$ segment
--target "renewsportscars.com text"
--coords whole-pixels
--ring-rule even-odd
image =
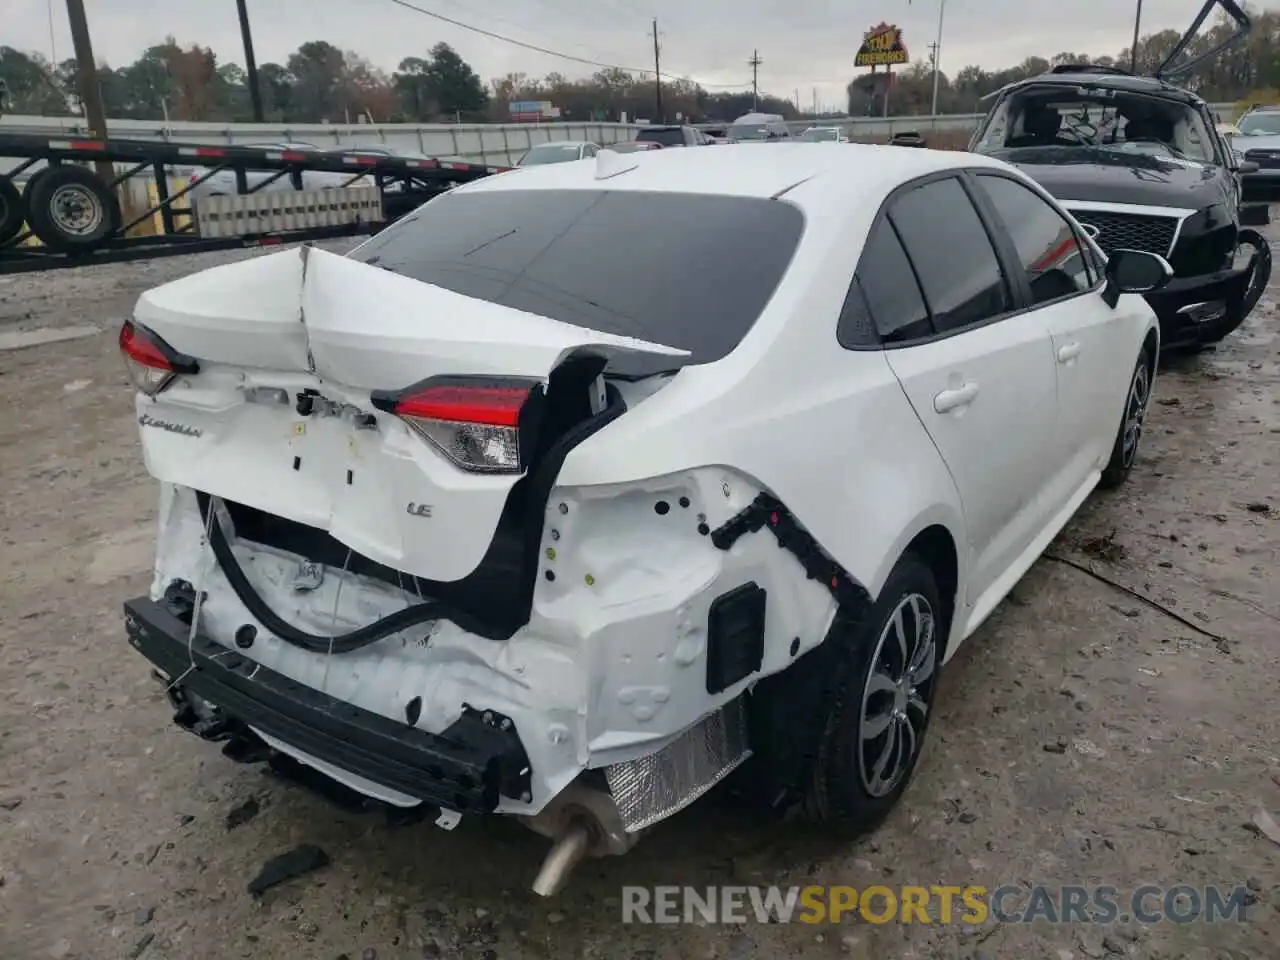
[[[671,886],[622,888],[622,919],[624,923],[661,924],[700,923],[838,923],[847,916],[871,923],[983,924],[991,920],[1000,923],[1142,923],[1246,922],[1250,896],[1246,887],[1142,886],[1124,894],[1116,887],[1065,885],[1061,887],[1005,885],[992,889],[979,885],[885,886],[812,886],[798,887],[727,886],[700,888]]]

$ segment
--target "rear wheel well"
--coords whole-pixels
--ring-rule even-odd
[[[958,556],[954,540],[950,532],[943,526],[935,524],[924,529],[912,539],[905,552],[917,556],[930,567],[936,580],[941,601],[944,607],[945,629],[942,633],[942,641],[939,645],[940,655],[944,656],[956,610],[958,583]]]

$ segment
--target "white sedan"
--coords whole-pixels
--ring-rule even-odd
[[[515,814],[556,842],[533,888],[551,894],[581,855],[624,852],[646,828],[690,803],[750,757],[760,799],[837,825],[874,826],[908,787],[932,713],[939,670],[996,606],[1094,489],[1122,483],[1136,461],[1159,348],[1157,320],[1141,295],[1168,282],[1170,265],[1152,254],[1118,251],[1109,260],[1052,197],[1010,165],[974,154],[861,146],[784,145],[616,154],[472,182],[432,200],[345,256],[303,247],[207,270],[144,293],[120,338],[138,390],[137,414],[146,466],[161,488],[160,531],[152,591],[125,604],[130,643],[165,677],[182,726],[247,759],[284,755],[391,806],[439,808],[442,827],[470,814]]]

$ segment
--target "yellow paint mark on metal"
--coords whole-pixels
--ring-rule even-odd
[[[298,422],[293,425],[293,431],[295,435],[304,435],[306,431],[306,427],[305,423]]]
[[[546,555],[548,559],[554,561],[556,558],[556,551],[554,547],[548,547],[546,551]]]
[[[593,586],[595,582],[594,576],[590,574],[586,574],[585,578],[585,582],[587,586]]]
[[[150,218],[151,233],[162,236],[165,232],[162,214],[157,210]],[[154,207],[160,202],[156,184],[152,181],[148,181],[146,185],[147,199],[148,206]],[[182,189],[188,184],[184,178],[167,177],[168,192],[170,196]],[[189,219],[188,214],[174,213],[174,223],[176,228],[183,228]],[[176,204],[189,206],[189,199],[190,195],[186,195]]]

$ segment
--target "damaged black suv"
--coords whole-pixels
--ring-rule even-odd
[[[1159,317],[1164,349],[1198,347],[1217,342],[1235,330],[1258,302],[1271,273],[1270,245],[1249,226],[1269,223],[1266,206],[1241,204],[1241,175],[1257,167],[1242,160],[1217,132],[1209,107],[1198,95],[1169,82],[1171,64],[1181,56],[1213,7],[1220,4],[1241,26],[1233,38],[1175,70],[1181,76],[1248,32],[1249,19],[1232,0],[1208,0],[1196,21],[1154,77],[1138,76],[1110,66],[1064,64],[1047,73],[1010,84],[993,94],[994,102],[971,142],[970,150],[997,157],[1020,167],[1060,201],[1105,252],[1133,248],[1164,257],[1172,268],[1174,280],[1146,298]]]

